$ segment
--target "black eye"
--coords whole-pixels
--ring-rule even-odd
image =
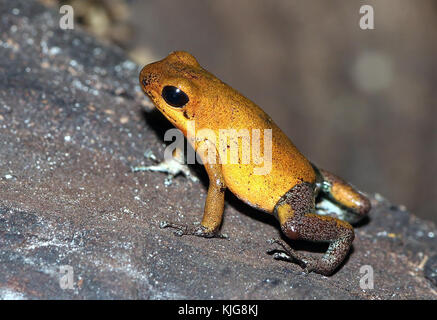
[[[176,87],[172,86],[165,86],[162,91],[162,96],[166,103],[174,107],[178,107],[178,108],[182,107],[186,104],[188,103],[189,99],[187,95],[183,91]]]

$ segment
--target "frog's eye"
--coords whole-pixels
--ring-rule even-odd
[[[174,107],[180,108],[187,104],[189,100],[189,99],[186,93],[185,93],[180,89],[176,87],[172,86],[165,86],[162,91],[162,96],[166,103]]]

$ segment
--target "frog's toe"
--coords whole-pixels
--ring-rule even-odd
[[[174,234],[177,236],[181,236],[187,233],[188,226],[180,224],[178,224],[166,221],[161,221],[159,225],[160,228],[163,229],[168,228],[175,229]]]
[[[168,174],[164,181],[164,185],[167,187],[171,185],[173,182],[173,180],[174,176],[170,174]]]
[[[217,231],[210,231],[199,223],[196,223],[192,226],[174,223],[166,221],[161,221],[159,225],[161,229],[168,228],[176,229],[175,230],[174,234],[178,236],[188,235],[192,235],[200,237],[208,238],[212,238],[229,239],[229,235],[220,233]]]
[[[267,242],[271,244],[278,244],[281,248],[282,252],[277,252],[278,249],[272,249],[267,252],[270,254],[272,254],[274,259],[277,260],[296,261],[305,271],[307,273],[317,270],[317,264],[315,259],[309,256],[301,254],[296,251],[287,245],[281,240],[275,239],[271,239]]]
[[[274,253],[273,254],[273,258],[276,260],[281,260],[290,261],[293,259],[290,256],[283,252],[276,252]]]

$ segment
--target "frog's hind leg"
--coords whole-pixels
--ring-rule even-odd
[[[325,254],[319,259],[299,253],[293,250],[280,240],[271,241],[278,244],[284,248],[287,254],[299,262],[308,272],[313,271],[325,275],[332,274],[345,258],[350,248],[354,238],[354,232],[352,227],[349,223],[333,217],[315,214],[315,198],[314,194],[315,186],[309,183],[304,182],[297,185],[287,192],[277,203],[274,210],[274,214],[280,222],[282,232],[289,238],[293,240],[304,240],[316,242],[328,242],[329,246]]]
[[[350,223],[356,223],[366,217],[371,207],[370,200],[349,184],[339,177],[323,169],[318,169],[319,179],[321,182],[321,186],[320,186],[322,194],[331,202],[340,207],[341,211],[335,212],[338,217]]]

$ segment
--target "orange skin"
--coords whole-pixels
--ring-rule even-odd
[[[232,163],[221,154],[219,139],[199,138],[189,140],[202,159],[210,180],[203,218],[200,227],[194,228],[172,224],[165,225],[179,230],[179,234],[190,234],[206,237],[221,237],[219,230],[221,224],[224,206],[224,192],[226,188],[247,204],[273,215],[279,219],[283,233],[291,239],[298,239],[329,242],[337,249],[326,254],[323,260],[304,256],[285,246],[280,240],[274,241],[282,246],[289,256],[293,257],[309,271],[315,271],[324,274],[331,274],[345,257],[353,239],[353,229],[348,222],[327,215],[319,215],[314,206],[315,196],[320,192],[348,213],[345,217],[355,217],[350,221],[356,221],[366,215],[370,208],[368,199],[341,179],[326,171],[318,169],[303,156],[289,139],[263,110],[254,103],[201,67],[194,57],[187,52],[177,51],[160,61],[145,66],[140,73],[140,83],[144,92],[148,95],[160,112],[187,137],[194,137],[203,129],[207,129],[219,138],[221,129],[246,129],[250,132],[259,129],[261,145],[261,157],[265,154],[263,147],[265,140],[264,129],[271,129],[271,160],[264,157],[264,163],[269,169],[266,174],[254,174],[263,164],[242,161],[242,154],[250,148],[238,139],[238,162]],[[169,104],[165,98],[164,87],[176,87],[185,94],[188,100],[184,105],[176,107]],[[208,156],[215,158],[214,164]],[[216,151],[209,155],[208,150]]]

